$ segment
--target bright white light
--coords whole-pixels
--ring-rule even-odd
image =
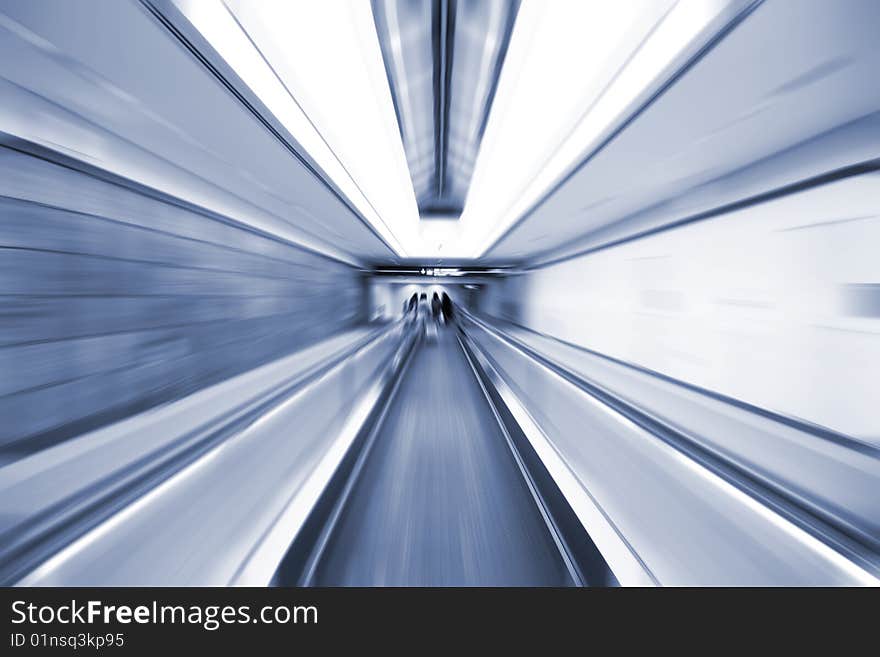
[[[744,0],[630,0],[613,4],[603,0],[524,0],[518,15],[462,218],[462,232],[453,248],[457,256],[478,257],[612,129],[640,99],[667,77],[673,65],[723,15]]]
[[[630,0],[618,4],[600,0],[523,0],[516,21],[463,213],[459,221],[420,221],[369,3],[343,0],[260,0],[174,0],[183,12],[333,180],[352,203],[401,256],[417,257],[478,257],[615,126],[638,101],[665,79],[672,67],[724,17],[739,9],[748,0]],[[276,70],[279,80],[247,38],[236,17]]]
[[[418,214],[369,3],[341,0],[297,1],[265,0],[258,2],[211,0],[174,0],[184,14],[322,168],[356,208],[401,257],[409,254],[407,243],[418,239]],[[249,34],[271,65],[271,69],[248,38]]]

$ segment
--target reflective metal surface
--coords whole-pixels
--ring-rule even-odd
[[[372,0],[373,12],[421,218],[455,219],[460,215],[464,205],[519,3],[512,0]]]

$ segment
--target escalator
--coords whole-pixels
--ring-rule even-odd
[[[332,504],[310,549],[293,552],[309,555],[303,562],[283,565],[277,583],[327,586],[569,586],[583,583],[567,557],[565,546],[543,502],[517,456],[512,441],[483,390],[454,326],[442,326],[435,332],[431,329],[417,346],[384,413]],[[425,325],[415,322],[413,330],[423,331]]]

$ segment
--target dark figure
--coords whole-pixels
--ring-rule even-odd
[[[431,302],[432,317],[438,321],[441,310],[441,302],[438,293],[434,292]]]
[[[447,323],[451,322],[453,318],[453,304],[450,298],[445,291],[442,296],[442,300],[441,302],[443,315]]]

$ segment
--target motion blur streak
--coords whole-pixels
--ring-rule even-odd
[[[444,0],[349,2],[331,0],[290,45],[285,20],[308,21],[309,0],[287,4],[240,0],[0,0],[0,583],[30,585],[880,585],[880,134],[880,4],[872,0],[685,0],[630,4],[610,14],[604,2]]]

